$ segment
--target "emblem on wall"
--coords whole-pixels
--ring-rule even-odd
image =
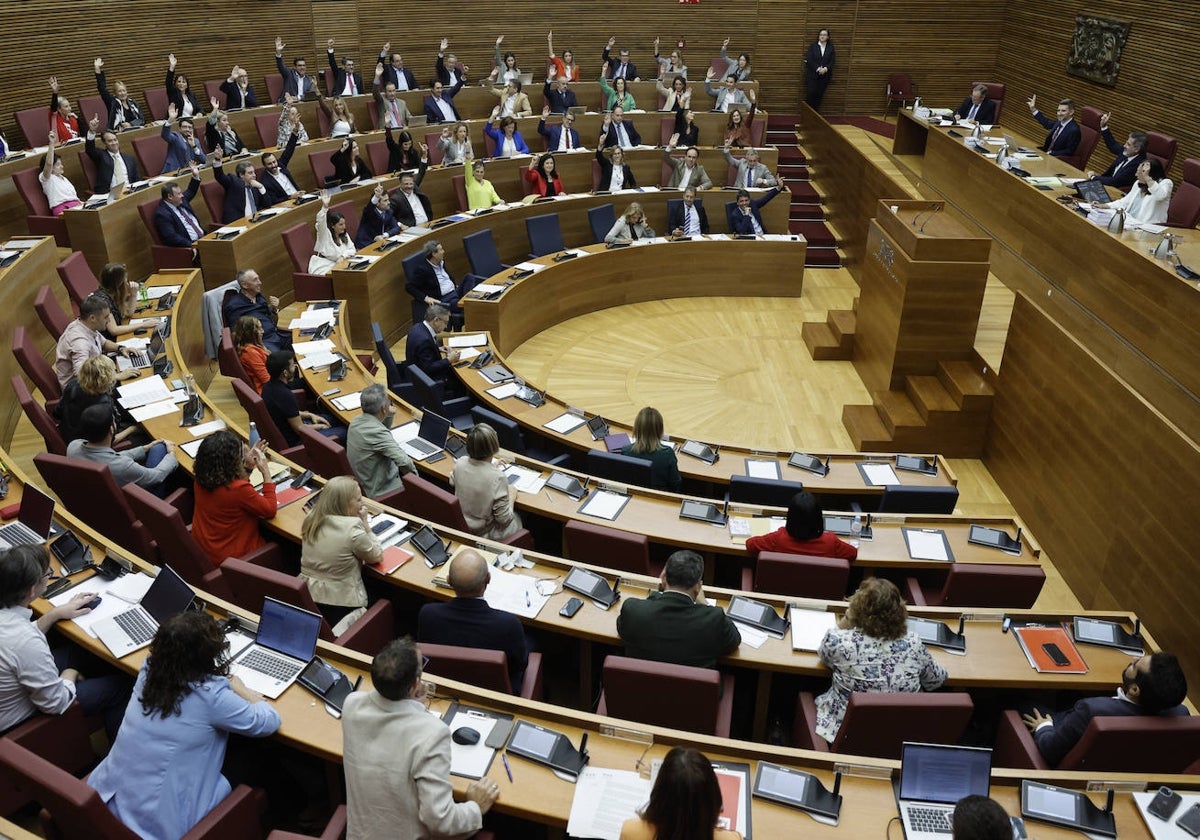
[[[1115,86],[1119,75],[1121,55],[1131,28],[1131,23],[1079,13],[1076,17],[1076,26],[1066,64],[1067,73],[1107,86]]]

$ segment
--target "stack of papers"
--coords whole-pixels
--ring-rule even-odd
[[[125,409],[131,409],[146,405],[163,400],[172,401],[171,394],[161,377],[155,376],[149,376],[118,387],[118,401]]]
[[[507,572],[493,565],[490,569],[491,578],[484,595],[484,599],[493,609],[502,610],[529,619],[535,618],[551,596],[539,593],[535,577]]]
[[[356,410],[361,407],[361,392],[354,392],[354,393],[336,397],[332,401],[333,405],[341,411],[347,411]]]
[[[337,314],[337,308],[328,307],[319,309],[311,308],[301,312],[299,316],[291,321],[288,326],[289,329],[314,329],[326,323],[333,323]]]
[[[878,462],[865,462],[858,465],[861,472],[867,484],[876,486],[885,485],[896,485],[901,484],[890,464]]]
[[[333,351],[335,345],[333,341],[329,339],[321,339],[312,341],[295,342],[292,347],[297,356],[303,356],[316,353],[329,353]]]
[[[452,348],[458,348],[481,347],[487,345],[487,336],[483,332],[478,334],[456,335],[449,338],[446,342],[446,346]]]
[[[567,412],[552,420],[542,426],[560,434],[567,434],[585,424],[585,419],[573,413]]]
[[[514,485],[521,492],[535,494],[541,491],[545,485],[547,479],[538,471],[518,465],[513,464],[508,466],[504,471],[510,485]]]
[[[181,289],[182,285],[165,285],[161,286],[148,286],[146,290],[146,294],[149,299],[157,299],[169,294],[177,294]]]

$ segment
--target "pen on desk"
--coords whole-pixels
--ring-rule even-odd
[[[525,593],[526,606],[531,608],[531,600],[528,588],[527,590],[526,588]]]
[[[502,753],[501,757],[504,768],[509,781],[511,784],[514,781],[510,766],[507,760],[506,754]]]
[[[548,499],[552,502],[553,502],[553,498],[550,494],[548,490],[544,490],[544,492]]]

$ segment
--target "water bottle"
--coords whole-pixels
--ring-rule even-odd
[[[194,375],[188,373],[184,380],[184,393],[189,398],[197,394]]]
[[[1125,224],[1125,212],[1124,208],[1117,208],[1113,216],[1109,221],[1107,228],[1109,232],[1116,234],[1120,234],[1124,232]]]
[[[861,516],[856,514],[853,519],[851,525],[851,540],[853,544],[857,546],[861,537],[862,527],[862,523]]]
[[[143,307],[149,304],[148,288],[146,283],[143,282],[139,284],[139,302]]]
[[[914,98],[913,111],[914,115],[921,106],[921,99],[919,95]]]
[[[257,446],[260,440],[260,436],[255,422],[251,421],[249,427],[249,444],[252,449]]]

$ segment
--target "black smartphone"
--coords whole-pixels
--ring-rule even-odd
[[[1161,786],[1154,798],[1147,807],[1148,812],[1158,818],[1165,821],[1169,819],[1182,803],[1182,797],[1169,787]]]
[[[437,452],[425,458],[425,463],[433,463],[441,460],[446,457],[444,452]]]
[[[299,488],[303,487],[312,479],[313,475],[312,470],[306,470],[292,479],[291,484],[291,488]]]
[[[1055,665],[1060,666],[1065,666],[1070,664],[1070,660],[1062,651],[1056,643],[1044,643],[1042,646],[1043,651],[1047,654]]]
[[[1182,814],[1175,824],[1193,837],[1200,837],[1200,802],[1192,805],[1189,809]]]
[[[572,618],[579,610],[583,605],[583,601],[576,597],[571,597],[560,610],[559,614],[567,618]]]
[[[100,605],[102,601],[102,596],[97,595],[87,602],[85,606],[90,610],[94,609]]]

